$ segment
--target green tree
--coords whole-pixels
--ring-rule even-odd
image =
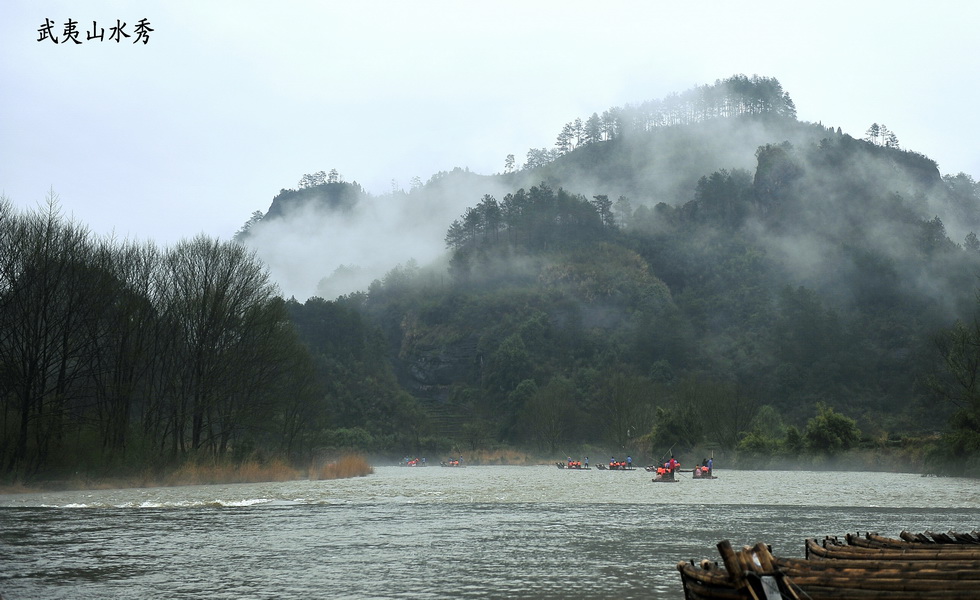
[[[945,202],[951,215],[958,221],[971,228],[977,228],[980,224],[980,183],[976,182],[971,175],[961,172],[955,175],[944,175],[943,180],[947,190]]]
[[[792,144],[784,142],[778,145],[770,144],[761,147],[756,151],[757,165],[753,183],[755,196],[762,214],[769,222],[782,223],[789,218],[788,212],[793,208],[799,192],[796,185],[806,171],[796,157]]]
[[[492,242],[497,242],[499,238],[499,233],[502,223],[502,214],[501,209],[496,199],[490,195],[484,195],[478,207],[483,218],[484,226],[484,234],[486,238]]]
[[[622,128],[621,118],[622,120],[622,111],[618,108],[613,108],[604,111],[601,117],[602,129],[602,135],[604,140],[610,140],[618,136]]]
[[[548,451],[553,453],[561,447],[573,430],[576,417],[575,387],[568,379],[556,377],[535,392],[525,405],[521,417],[530,438],[544,445]]]
[[[941,332],[937,337],[936,343],[942,364],[930,378],[930,387],[936,395],[954,408],[943,454],[950,464],[963,465],[970,461],[975,471],[980,470],[980,437],[980,322],[975,319],[970,325],[958,320],[952,327]]]
[[[633,215],[634,210],[631,202],[628,197],[622,195],[618,197],[613,206],[613,211],[616,223],[618,223],[621,227],[628,225],[629,222]]]
[[[681,404],[671,407],[658,406],[656,410],[655,421],[650,437],[653,455],[659,447],[665,450],[670,448],[681,449],[687,449],[692,448],[703,440],[704,434],[703,423],[697,411],[689,406]]]
[[[750,425],[752,431],[756,431],[770,438],[783,438],[786,428],[778,411],[770,405],[762,405],[756,413]]]
[[[579,146],[582,142],[585,130],[584,124],[581,118],[576,118],[572,124],[572,132],[573,136],[574,146]]]
[[[594,207],[599,216],[602,226],[608,228],[615,226],[615,219],[612,210],[613,202],[609,199],[607,195],[595,195],[591,203]]]
[[[809,420],[804,432],[807,449],[811,452],[833,456],[850,449],[857,443],[860,433],[855,420],[838,413],[828,406],[822,403],[818,403],[818,415]]]
[[[751,211],[752,185],[752,175],[747,171],[739,169],[728,171],[724,169],[700,178],[695,189],[695,199],[684,208],[691,213],[690,217],[698,221],[731,227],[739,227]]]
[[[602,140],[603,134],[603,130],[602,121],[597,113],[594,112],[586,121],[584,131],[584,143],[588,145],[597,143]]]
[[[515,333],[503,340],[495,351],[491,354],[484,371],[485,388],[497,392],[508,393],[515,389],[520,382],[530,377],[532,371],[529,353],[521,336]]]
[[[870,126],[865,133],[865,140],[870,142],[877,145],[881,136],[881,126],[875,122]]]
[[[803,435],[797,427],[792,425],[787,428],[781,444],[781,449],[784,454],[791,457],[795,457],[800,455],[806,450],[806,442]]]
[[[408,436],[411,441],[411,447],[415,449],[421,449],[423,445],[423,439],[432,434],[433,429],[430,417],[419,401],[407,393],[403,392],[397,396],[394,408],[394,415],[399,431]]]
[[[557,138],[555,146],[557,151],[561,154],[565,154],[571,151],[575,146],[575,136],[572,123],[566,123]]]
[[[521,434],[525,433],[521,419],[525,407],[538,390],[536,382],[532,379],[525,379],[519,383],[515,389],[506,395],[497,412],[502,421],[500,429],[501,438],[510,441],[519,441]]]
[[[971,231],[965,238],[964,247],[973,252],[980,253],[980,238],[977,237],[976,233]]]
[[[653,384],[645,378],[617,373],[608,378],[600,393],[597,406],[605,427],[607,439],[617,448],[626,448],[632,445],[632,440],[649,431],[653,424],[654,411],[653,404],[655,393]]]
[[[254,226],[263,220],[265,214],[260,211],[254,211],[250,217],[234,235],[232,239],[239,240],[246,236]]]
[[[447,231],[445,239],[446,247],[449,249],[454,251],[462,248],[468,243],[467,233],[462,221],[459,219],[455,219],[452,223]]]
[[[753,431],[746,434],[739,442],[736,449],[740,456],[744,456],[753,459],[767,459],[773,457],[776,453],[779,444],[779,440],[768,435],[761,431]]]
[[[918,245],[922,252],[928,256],[945,252],[952,252],[957,249],[956,245],[948,238],[945,227],[943,223],[937,215],[931,220],[922,222]]]

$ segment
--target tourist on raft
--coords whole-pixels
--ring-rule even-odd
[[[629,458],[629,462],[625,461],[618,461],[613,457],[612,457],[609,464],[609,470],[626,470],[631,462]]]

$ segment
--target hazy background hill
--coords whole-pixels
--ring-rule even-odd
[[[299,314],[311,309],[306,296],[321,296],[333,310],[350,311],[383,335],[396,385],[387,402],[414,414],[416,442],[485,444],[503,441],[559,447],[572,441],[625,445],[644,436],[649,445],[714,443],[733,449],[751,432],[776,441],[831,408],[852,418],[868,438],[943,429],[954,407],[937,402],[925,383],[936,369],[936,333],[973,313],[980,255],[978,186],[968,174],[942,175],[931,159],[901,148],[895,134],[876,124],[855,137],[833,127],[797,121],[790,96],[774,79],[738,76],[661,100],[614,109],[577,120],[560,133],[554,148],[530,150],[522,166],[508,156],[502,173],[487,176],[456,169],[381,196],[370,196],[335,172],[306,175],[296,190],[284,190],[238,234],[267,263]],[[353,409],[335,426],[382,436],[384,429]]]

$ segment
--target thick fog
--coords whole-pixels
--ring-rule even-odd
[[[355,206],[349,209],[327,207],[314,195],[298,206],[292,204],[284,216],[266,218],[249,229],[245,241],[268,267],[284,296],[303,301],[312,296],[319,296],[329,300],[341,295],[367,290],[372,281],[379,279],[394,268],[412,261],[424,266],[436,261],[446,253],[445,238],[449,226],[469,206],[475,205],[484,194],[504,194],[506,189],[498,180],[461,171],[434,175],[425,186],[406,191],[399,190],[383,195],[361,194]]]
[[[792,226],[774,227],[772,223],[751,218],[741,226],[783,267],[788,282],[813,288],[837,305],[857,303],[870,262],[879,261],[875,269],[889,274],[888,281],[946,314],[960,315],[964,307],[963,277],[937,266],[938,257],[923,262],[925,222],[938,216],[952,242],[959,245],[975,227],[951,210],[939,172],[927,158],[912,156],[918,169],[906,169],[890,155],[831,127],[792,121],[721,120],[655,129],[642,134],[579,148],[540,167],[484,177],[462,169],[436,174],[424,184],[378,196],[361,192],[353,208],[332,208],[313,192],[250,228],[246,241],[266,264],[285,296],[302,300],[315,295],[328,299],[366,289],[395,267],[412,261],[424,267],[446,256],[445,237],[449,225],[488,193],[500,200],[508,193],[542,183],[590,198],[596,194],[628,197],[633,208],[664,202],[677,207],[693,199],[698,180],[720,170],[756,172],[756,149],[767,144],[790,143],[789,157],[803,172],[789,193],[795,203]],[[839,167],[822,166],[820,144],[846,140],[860,148]]]

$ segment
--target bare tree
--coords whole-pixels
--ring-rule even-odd
[[[17,217],[7,205],[2,211],[2,256],[0,260],[0,278],[3,282],[0,310],[0,362],[3,366],[4,391],[5,415],[16,415],[13,444],[4,467],[9,471],[29,472],[41,467],[52,447],[63,440],[72,398],[77,396],[77,386],[89,367],[91,338],[85,334],[85,326],[99,308],[88,294],[97,279],[85,263],[90,251],[89,235],[86,229],[62,220],[56,194],[51,193],[43,209],[23,217]]]
[[[199,450],[206,442],[214,452],[222,450],[221,442],[232,419],[235,395],[243,393],[239,383],[255,376],[254,371],[264,369],[256,360],[255,351],[244,348],[243,344],[256,343],[256,328],[266,316],[265,311],[277,296],[277,289],[270,282],[268,274],[252,253],[239,244],[225,244],[200,236],[171,249],[164,258],[160,285],[163,317],[174,332],[172,355],[174,359],[171,414],[174,451]]]

